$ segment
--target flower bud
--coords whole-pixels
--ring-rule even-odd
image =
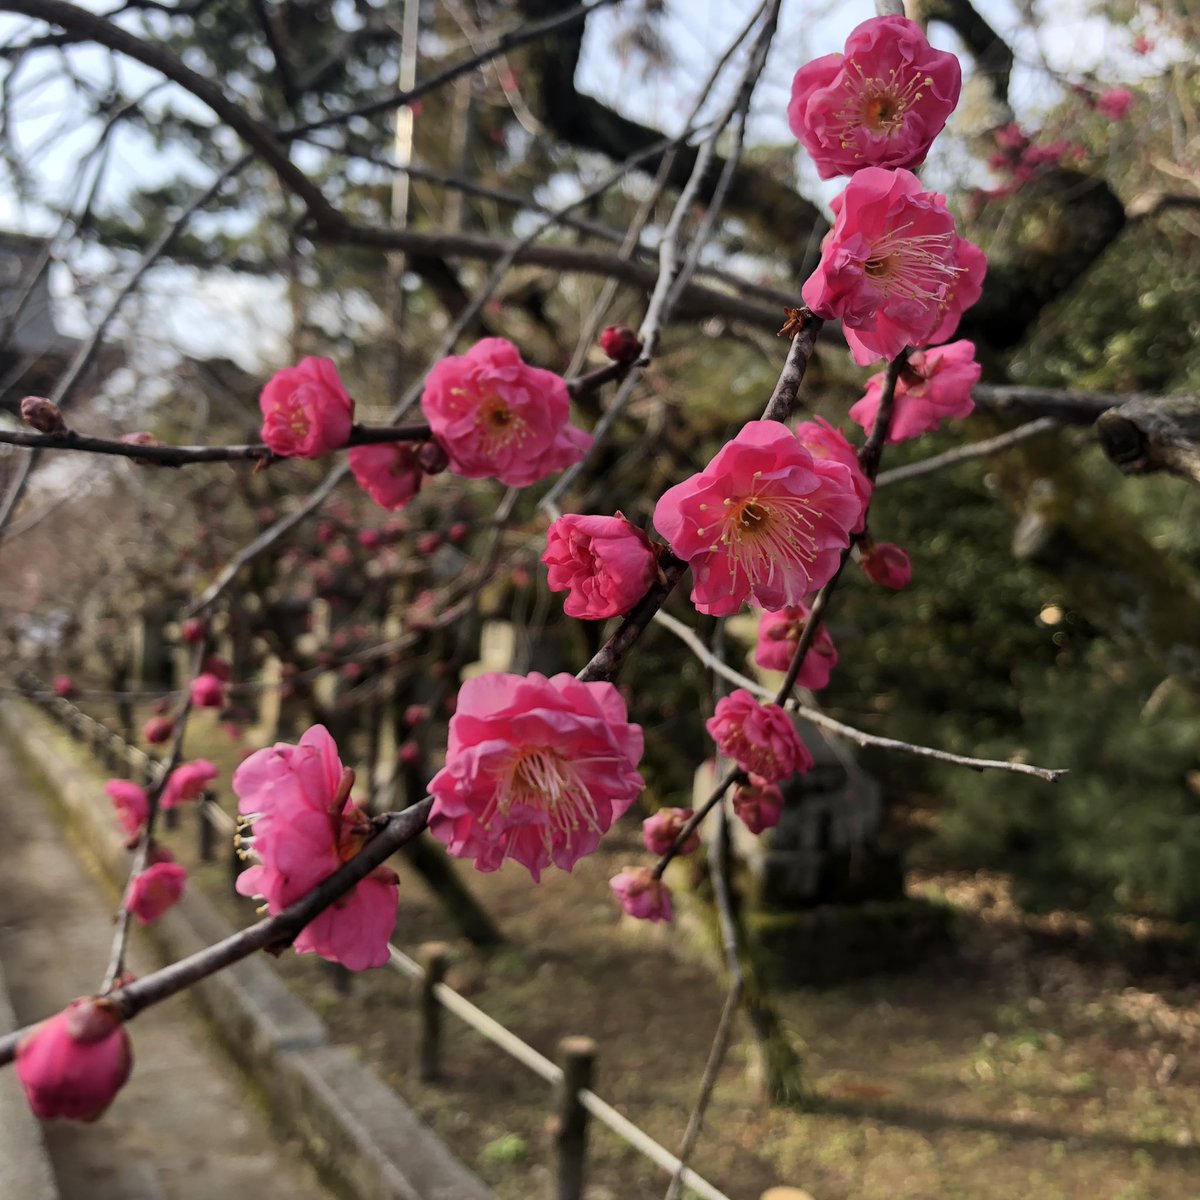
[[[183,621],[181,628],[181,637],[186,643],[195,644],[201,642],[207,634],[207,623],[202,617],[191,617]]]
[[[20,403],[20,414],[23,421],[39,433],[50,434],[62,432],[66,426],[58,406],[51,400],[38,396],[25,396]]]
[[[421,444],[417,452],[417,462],[423,472],[428,475],[434,475],[444,472],[449,465],[449,457],[442,445],[434,438]]]
[[[634,331],[628,325],[610,325],[602,331],[599,341],[602,350],[611,360],[623,364],[634,363],[641,353],[642,345]]]
[[[40,1119],[65,1118],[92,1122],[102,1115],[128,1078],[133,1063],[129,1039],[114,1005],[96,996],[74,1000],[65,1010],[37,1026],[16,1048],[16,1071],[31,1109]]]
[[[907,586],[911,580],[912,571],[908,554],[900,547],[891,543],[878,543],[865,540],[860,545],[860,564],[871,581],[882,586],[895,590],[899,590]]]
[[[642,823],[643,844],[650,852],[658,856],[664,855],[671,849],[687,821],[694,815],[691,809],[665,807],[660,809]],[[694,830],[678,851],[678,855],[688,855],[698,848],[700,841],[699,832]]]
[[[153,716],[143,726],[143,739],[150,744],[161,744],[167,742],[171,737],[174,731],[174,724],[170,717],[164,716]]]
[[[217,675],[210,673],[202,673],[192,681],[190,689],[191,701],[197,707],[206,707],[217,708],[221,707],[224,701],[223,682]]]
[[[188,876],[185,868],[171,861],[157,861],[132,878],[126,900],[126,906],[142,925],[153,923],[178,901],[182,896]]]
[[[656,879],[648,867],[626,867],[610,881],[610,888],[623,909],[629,916],[654,922],[673,920],[673,910],[669,889],[660,879]]]

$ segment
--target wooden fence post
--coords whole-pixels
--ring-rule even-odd
[[[207,862],[212,861],[215,855],[216,829],[208,809],[209,803],[213,802],[214,798],[212,792],[204,792],[199,799],[196,806],[198,841],[198,856],[201,861]]]
[[[578,1092],[591,1086],[597,1049],[595,1041],[586,1037],[566,1037],[559,1042],[559,1057],[563,1072],[556,1096],[556,1116],[554,1136],[555,1158],[550,1181],[550,1200],[583,1200],[588,1114],[580,1102]]]
[[[449,960],[448,947],[443,943],[428,943],[421,946],[418,955],[423,971],[420,987],[419,1011],[420,1015],[420,1035],[418,1043],[418,1077],[423,1083],[438,1080],[440,1073],[441,1005],[435,993],[436,985],[444,980]]]

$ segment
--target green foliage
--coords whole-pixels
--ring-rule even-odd
[[[480,1164],[506,1166],[520,1166],[528,1160],[530,1152],[529,1146],[525,1139],[518,1134],[510,1132],[497,1137],[482,1147],[479,1153]]]
[[[1200,878],[1194,869],[1200,849],[1200,803],[1196,772],[1200,764],[1196,699],[1179,689],[1159,703],[1152,671],[1131,669],[1105,640],[1098,640],[1073,670],[1021,671],[1022,715],[1039,761],[1071,769],[1071,775],[1051,789],[1025,779],[996,775],[943,778],[943,785],[953,789],[954,803],[942,816],[940,835],[944,846],[967,861],[996,863],[1016,873],[1026,903],[1038,908],[1067,907],[1100,915],[1120,911],[1193,919],[1200,915]],[[998,744],[980,748],[1003,752]]]

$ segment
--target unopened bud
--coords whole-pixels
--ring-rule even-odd
[[[417,461],[422,471],[429,475],[434,475],[444,472],[449,465],[449,457],[441,444],[433,439],[421,444],[417,452]]]
[[[65,426],[59,407],[52,401],[47,398],[38,396],[25,396],[20,403],[20,414],[23,421],[39,433],[51,434],[63,431]]]
[[[146,742],[152,744],[163,744],[170,739],[174,731],[174,723],[170,717],[164,716],[153,716],[143,725],[143,737]]]
[[[611,325],[602,330],[599,341],[602,351],[613,361],[624,364],[633,363],[641,355],[642,345],[634,331],[628,325]]]
[[[207,632],[207,622],[201,617],[191,617],[183,621],[181,628],[181,636],[184,641],[193,644],[197,643],[203,640]]]

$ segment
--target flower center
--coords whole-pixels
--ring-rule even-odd
[[[501,773],[494,799],[480,819],[487,826],[495,815],[506,819],[514,807],[522,806],[541,810],[549,818],[543,831],[549,851],[553,834],[568,835],[585,828],[597,833],[603,832],[595,805],[574,764],[559,752],[548,747],[531,747],[518,750]]]
[[[710,550],[723,550],[729,555],[732,575],[735,581],[739,570],[744,572],[752,588],[763,582],[771,582],[778,570],[788,575],[798,567],[808,576],[819,549],[814,533],[816,515],[809,500],[805,497],[757,492],[742,498],[725,497],[724,511],[716,523],[719,533]],[[700,527],[697,531],[702,536],[707,529]]]
[[[953,259],[957,236],[952,229],[936,234],[908,235],[909,224],[904,224],[886,233],[872,244],[870,256],[863,263],[863,271],[887,298],[893,296],[926,305],[937,305],[943,303],[956,277],[964,269],[954,265]]]
[[[299,403],[294,403],[288,413],[288,428],[297,437],[304,437],[310,429],[311,422],[303,406]]]
[[[925,94],[919,89],[933,85],[929,76],[916,75],[905,78],[895,68],[882,75],[865,75],[861,66],[855,63],[846,63],[844,87],[845,104],[834,119],[833,127],[843,148],[851,148],[856,144],[858,132],[864,129],[874,134],[889,137],[903,129],[909,109],[921,101]]]
[[[523,418],[501,398],[493,394],[481,399],[476,414],[476,425],[480,427],[483,439],[489,453],[494,453],[515,441],[519,444],[526,437],[527,425]]]

